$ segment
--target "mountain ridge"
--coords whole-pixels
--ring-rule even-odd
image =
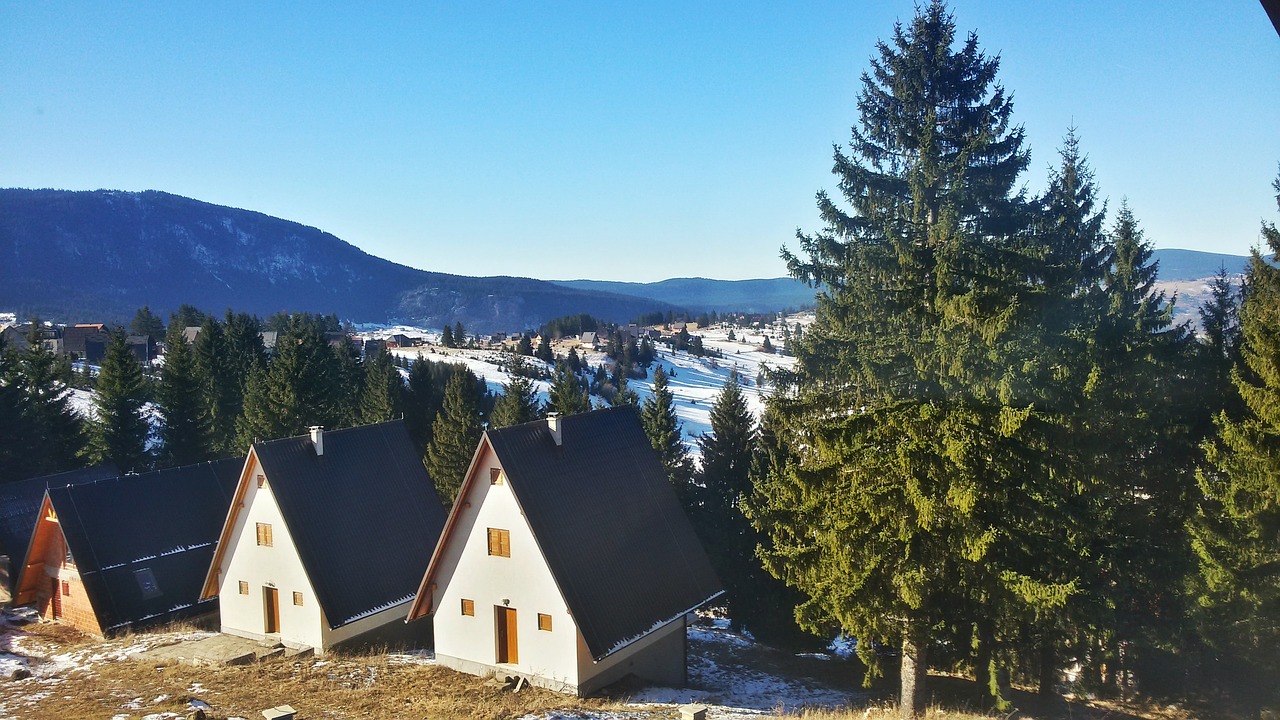
[[[676,311],[765,313],[812,306],[815,290],[789,277],[725,280],[698,277],[674,278],[648,283],[578,279],[555,281],[506,276],[464,276],[419,269],[373,255],[319,228],[250,210],[227,207],[159,191],[0,189],[0,309],[72,320],[125,320],[143,304],[162,314],[185,302],[215,313],[226,307],[266,315],[280,310],[331,313],[356,321],[399,322],[436,327],[460,322],[473,331],[511,331],[535,327],[554,318],[584,312],[606,320],[628,321],[643,313]],[[1180,249],[1156,249],[1162,287],[1179,290],[1178,315],[1190,313],[1204,300],[1196,281],[1213,275],[1221,265],[1231,274],[1243,272],[1249,257]]]

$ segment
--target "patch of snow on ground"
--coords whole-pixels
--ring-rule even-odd
[[[793,357],[767,352],[761,348],[767,335],[775,349],[780,350],[784,344],[780,322],[805,326],[812,321],[812,313],[801,313],[764,328],[747,328],[722,324],[700,329],[691,333],[703,338],[703,347],[723,353],[721,358],[697,357],[684,352],[674,352],[665,344],[657,343],[655,366],[660,363],[668,376],[677,416],[681,420],[685,445],[696,456],[700,453],[696,441],[701,434],[710,432],[710,412],[715,399],[732,371],[737,372],[749,410],[759,418],[771,386],[759,387],[758,380],[769,370],[791,368],[795,361]],[[483,348],[446,348],[433,345],[424,347],[394,348],[389,350],[394,356],[412,359],[420,355],[429,361],[462,363],[478,376],[483,377],[490,391],[499,393],[512,376],[498,366],[511,356],[508,351]],[[401,325],[392,327],[363,325],[360,335],[384,338],[399,333],[438,342],[438,331]],[[628,379],[628,387],[637,393],[642,403],[652,396],[652,366],[646,379]],[[608,361],[604,353],[578,347],[577,351],[587,366],[594,368]],[[550,382],[534,381],[540,402],[549,400]],[[540,361],[526,356],[525,361],[531,365],[542,365]],[[593,396],[593,403],[602,404],[604,399]],[[730,332],[734,334],[734,340],[727,339]]]
[[[395,653],[386,655],[387,660],[392,664],[409,665],[434,665],[436,662],[433,652],[428,650],[415,650],[403,653]]]

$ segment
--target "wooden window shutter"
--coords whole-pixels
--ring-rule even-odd
[[[537,615],[538,629],[544,631],[552,631],[552,620],[549,614],[538,613]]]
[[[239,594],[244,595],[248,595],[249,591],[249,586],[247,581],[242,580],[238,582],[238,588]]]
[[[272,546],[272,529],[270,524],[266,523],[256,523],[257,543],[260,546]]]
[[[303,606],[303,596],[301,592],[296,591],[292,593],[293,599],[293,604],[296,606]]]
[[[490,528],[488,530],[488,554],[492,556],[506,557],[510,557],[510,539],[509,530]]]
[[[474,601],[470,599],[461,599],[461,614],[464,616],[474,616],[475,613],[474,608]]]

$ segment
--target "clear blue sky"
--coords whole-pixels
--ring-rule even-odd
[[[913,15],[912,2],[849,2],[833,3],[432,3],[316,5],[301,3],[4,3],[0,12],[0,186],[165,191],[312,224],[377,255],[417,267],[454,273],[647,281],[694,274],[730,279],[784,275],[777,251],[799,228],[816,229],[815,190],[832,187],[831,144],[847,142],[860,79],[876,40]],[[1016,121],[1025,126],[1033,154],[1026,187],[1039,190],[1067,126],[1075,125],[1112,209],[1126,196],[1154,244],[1244,254],[1258,239],[1259,220],[1278,217],[1270,184],[1280,161],[1280,41],[1257,0],[1044,3],[956,0],[951,6],[961,31],[975,30],[985,51],[1002,56],[1001,81],[1014,95]]]

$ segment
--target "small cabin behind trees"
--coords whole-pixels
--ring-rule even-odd
[[[15,604],[35,606],[45,618],[59,620],[94,635],[109,635],[217,610],[216,600],[200,598],[200,589],[243,462],[236,458],[46,489],[17,586]]]
[[[276,640],[290,647],[322,651],[353,640],[400,641],[421,628],[408,628],[401,622],[426,565],[428,549],[436,545],[446,514],[402,420],[327,432],[314,427],[309,435],[253,444],[250,450],[223,525],[218,551],[206,569],[202,598],[220,597],[221,632],[258,640]]]
[[[643,430],[635,408],[620,407],[485,431],[408,616],[410,621],[432,615],[437,662],[463,672],[526,677],[532,684],[585,696],[630,674],[666,685],[683,686],[686,679],[686,616],[722,593],[719,581]]]

